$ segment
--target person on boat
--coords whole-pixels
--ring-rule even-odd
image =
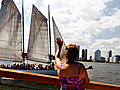
[[[77,46],[78,45],[72,44],[70,44],[66,47],[65,52],[66,63],[62,63],[60,58],[60,54],[63,43],[60,38],[57,38],[55,41],[58,45],[59,48],[56,53],[55,58],[56,65],[58,74],[60,80],[61,86],[61,90],[84,90],[82,86],[82,82],[83,83],[89,84],[90,81],[86,70],[84,65],[81,63],[77,63],[77,64],[73,62],[76,60],[76,59],[78,55],[79,49]]]

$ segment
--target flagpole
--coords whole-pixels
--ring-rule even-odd
[[[22,25],[23,37],[23,63],[25,63],[25,58],[24,45],[24,5],[23,0],[22,1]]]
[[[49,26],[49,35],[50,47],[50,54],[49,59],[50,57],[50,64],[51,62],[51,35],[50,22],[50,9],[48,4],[48,14]]]

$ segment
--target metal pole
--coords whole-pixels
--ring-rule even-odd
[[[24,9],[23,0],[22,1],[22,24],[23,36],[23,63],[25,63],[25,58],[24,45]]]
[[[49,25],[49,35],[50,47],[50,64],[51,62],[51,35],[50,22],[50,9],[48,4],[48,13]]]

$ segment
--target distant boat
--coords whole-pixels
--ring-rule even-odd
[[[22,9],[23,11],[23,15],[21,15],[14,2],[12,1],[14,0],[3,0],[2,2],[2,6],[0,12],[0,48],[0,60],[6,60],[24,62],[23,56],[22,58],[22,50],[24,51],[24,42],[23,40],[22,42],[22,37],[24,34],[24,33],[22,34],[22,28],[24,31],[24,27],[21,27],[24,25],[23,20],[25,19],[22,19],[22,21],[21,23],[21,18],[23,18],[24,13],[24,8]],[[32,11],[31,20],[30,31],[28,47],[27,56],[27,60],[28,60],[45,63],[51,63],[51,39],[50,22],[50,12],[48,7],[48,16],[49,14],[48,20],[33,4]],[[53,25],[54,35],[54,39],[56,39],[58,37],[62,39],[63,40],[62,36],[61,35],[53,18],[52,17]],[[66,46],[64,42],[63,45],[61,57],[62,61],[65,62],[64,51],[65,53],[65,48]],[[57,46],[55,43],[55,51],[57,50]],[[22,45],[23,42],[23,47]],[[49,24],[48,22],[49,20]],[[24,40],[24,36],[23,39]],[[24,52],[23,53],[24,56]]]

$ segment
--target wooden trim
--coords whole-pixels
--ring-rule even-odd
[[[46,75],[42,74],[33,73],[29,72],[19,71],[15,70],[7,69],[0,68],[0,77],[14,78],[15,79],[27,81],[35,82],[49,84],[60,85],[59,77],[55,76]],[[87,89],[100,90],[120,90],[120,85],[108,84],[104,83],[94,82],[91,81],[89,85],[87,84],[83,84],[83,87]]]

